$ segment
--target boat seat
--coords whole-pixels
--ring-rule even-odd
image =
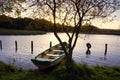
[[[37,60],[44,61],[50,61],[50,59],[42,58],[36,58]]]
[[[58,57],[60,55],[54,54],[46,54],[47,56],[51,56]]]
[[[54,50],[51,51],[60,52],[65,52],[63,50],[56,49]]]

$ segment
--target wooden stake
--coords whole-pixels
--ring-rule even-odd
[[[33,41],[31,41],[31,53],[33,53]]]
[[[0,39],[0,48],[2,51],[2,41]]]
[[[105,51],[104,56],[106,56],[107,52],[107,44],[105,44]]]
[[[18,41],[15,41],[15,49],[16,53],[18,49],[17,42]]]

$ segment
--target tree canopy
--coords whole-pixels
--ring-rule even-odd
[[[3,15],[3,14],[6,15],[6,14],[10,16],[11,15],[13,14],[15,16],[16,15],[18,18],[21,14],[23,12],[26,10],[22,5],[23,2],[25,2],[26,0],[0,0],[0,15]],[[11,14],[10,13],[11,13]],[[10,14],[10,15],[9,15]]]

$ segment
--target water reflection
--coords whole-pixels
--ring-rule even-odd
[[[53,33],[49,33],[44,35],[28,36],[0,36],[0,40],[2,40],[2,51],[0,51],[0,60],[4,61],[5,63],[17,66],[18,68],[27,69],[37,69],[37,67],[31,62],[31,58],[35,57],[37,55],[43,51],[50,47],[50,41],[52,41],[52,45],[54,45],[58,43],[58,40],[55,38]],[[84,35],[83,33],[82,37],[79,37],[77,44],[74,51],[73,58],[76,62],[81,63],[87,63],[89,65],[97,65],[95,64],[102,65],[107,65],[109,66],[120,65],[120,49],[119,51],[120,46],[119,41],[120,43],[120,36],[107,35]],[[68,41],[68,39],[64,37],[68,36],[60,32],[59,36],[62,38],[62,41]],[[105,55],[105,45],[106,43],[109,44],[107,49],[107,53]],[[33,41],[33,54],[31,54],[31,41]],[[17,46],[18,48],[16,53],[15,51],[15,39],[17,42]],[[92,44],[92,47],[86,47],[86,43],[88,43]],[[84,38],[83,38],[84,36],[86,37]],[[90,58],[85,58],[88,57]]]

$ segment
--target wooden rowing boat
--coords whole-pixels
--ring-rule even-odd
[[[35,58],[31,59],[32,62],[41,70],[49,68],[54,66],[61,62],[64,58],[65,56],[65,54],[61,45],[59,44],[56,45],[52,47],[37,55]],[[65,42],[62,43],[65,45],[65,48],[68,48],[68,44]]]

